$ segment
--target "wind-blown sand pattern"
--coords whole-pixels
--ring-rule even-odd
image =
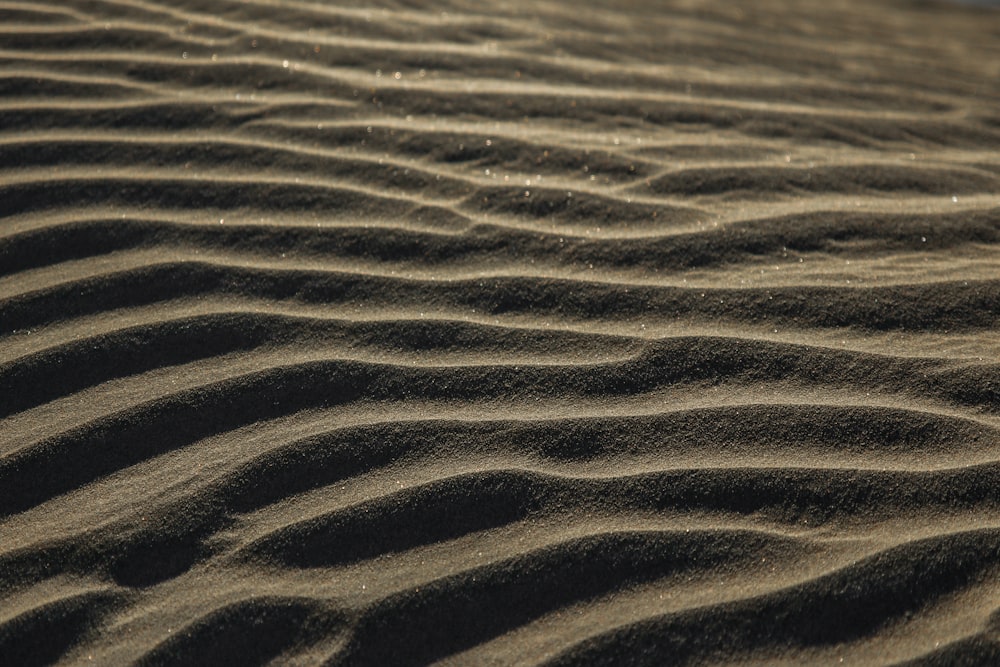
[[[919,2],[660,2],[364,3],[261,0],[62,0],[0,4],[0,664],[59,664],[644,665],[715,663],[997,664],[1000,652],[1000,12]]]

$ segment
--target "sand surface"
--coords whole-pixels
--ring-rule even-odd
[[[1000,664],[1000,11],[913,1],[685,2],[321,2],[317,0],[17,0],[0,2],[0,664],[662,665],[667,664]]]

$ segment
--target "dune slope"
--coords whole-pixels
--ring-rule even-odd
[[[0,3],[0,664],[656,665],[721,663],[990,664],[1000,660],[1000,11],[913,1],[681,2],[320,2],[316,0],[18,0]]]

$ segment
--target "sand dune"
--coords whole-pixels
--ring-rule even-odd
[[[0,2],[0,664],[660,665],[665,664],[989,664],[1000,662],[1000,333],[1000,12],[918,1],[478,3],[237,0]]]

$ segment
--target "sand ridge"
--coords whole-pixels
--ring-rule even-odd
[[[660,665],[665,664],[987,664],[1000,662],[998,635],[1000,467],[1000,12],[921,1],[487,3],[266,0],[0,2],[0,664]]]

